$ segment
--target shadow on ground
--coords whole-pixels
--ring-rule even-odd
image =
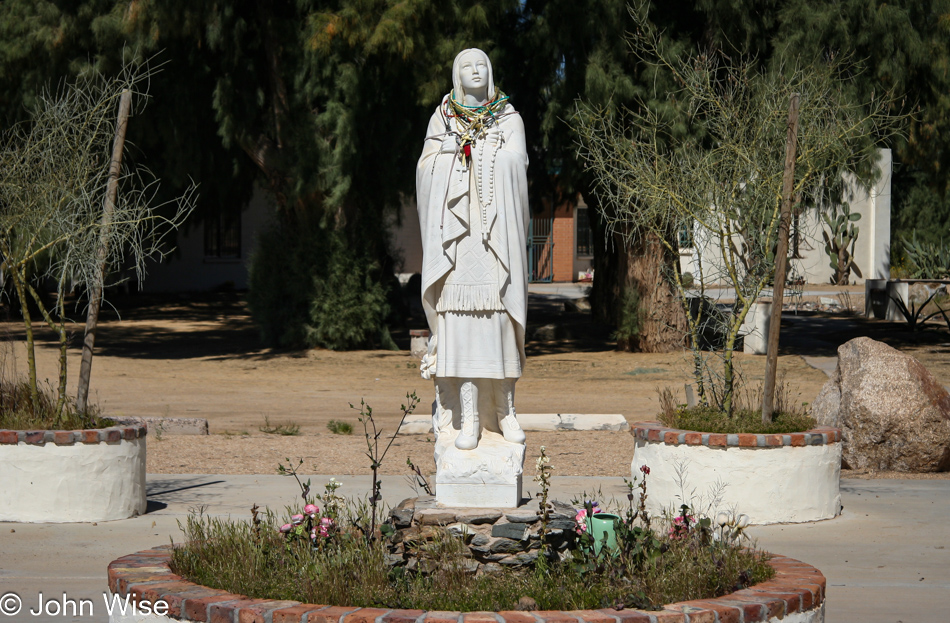
[[[102,310],[95,343],[96,353],[106,356],[140,359],[184,359],[199,358],[226,359],[267,359],[284,353],[265,348],[248,310],[244,293],[224,292],[218,293],[121,295],[114,297],[109,307]],[[81,349],[85,315],[78,310],[72,314],[73,323],[68,325],[70,349]],[[25,336],[21,321],[13,314],[5,314],[10,317],[3,327],[6,341],[25,341]],[[37,343],[56,348],[57,336],[34,318],[33,324]]]
[[[265,360],[281,356],[304,355],[304,351],[265,348],[248,310],[245,292],[217,292],[188,294],[145,294],[121,295],[113,298],[113,307],[103,311],[96,343],[96,352],[105,356],[141,359],[184,359],[197,358]],[[931,323],[919,331],[908,330],[907,324],[872,320],[857,316],[833,316],[803,312],[782,315],[781,355],[835,356],[840,345],[856,337],[867,336],[902,350],[929,348],[930,352],[950,354],[950,334],[945,327]],[[589,311],[581,311],[558,295],[530,294],[526,349],[529,356],[578,352],[598,352],[614,350],[616,345],[611,328],[595,321]],[[400,350],[409,350],[409,329],[425,328],[425,320],[420,308],[409,313],[401,326],[392,328],[392,334]],[[24,339],[22,325],[13,317],[5,324],[7,340],[20,341]],[[55,347],[56,336],[35,321],[38,342]],[[70,347],[81,347],[82,323],[71,325]]]
[[[178,477],[166,479],[158,478],[149,478],[147,485],[148,512],[165,508],[170,504],[185,505],[195,505],[207,500],[209,495],[221,495],[217,493],[210,493],[204,488],[224,483],[223,479],[205,476],[197,476],[189,478]]]
[[[568,307],[563,297],[539,294],[530,294],[529,298],[526,352],[528,356],[577,352],[596,352],[614,350],[617,342],[612,338],[612,329],[595,321],[590,312],[573,310]]]
[[[836,356],[838,347],[848,341],[858,337],[866,337],[883,342],[899,350],[912,350],[916,348],[937,347],[937,352],[950,353],[950,332],[936,324],[930,324],[917,331],[910,331],[907,324],[883,321],[854,316],[845,317],[809,314],[790,315],[786,313],[782,318],[782,329],[780,343],[780,355]]]

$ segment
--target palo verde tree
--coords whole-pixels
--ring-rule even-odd
[[[734,352],[746,315],[773,278],[785,165],[788,110],[792,93],[800,95],[800,118],[792,195],[800,204],[821,191],[825,180],[836,179],[846,171],[866,174],[875,157],[874,140],[893,134],[897,119],[888,114],[889,99],[856,102],[844,92],[849,67],[839,62],[819,62],[795,67],[791,62],[780,71],[763,69],[746,59],[729,59],[713,53],[694,53],[677,59],[661,51],[658,33],[640,20],[640,38],[633,41],[633,50],[646,62],[654,63],[674,76],[679,87],[665,96],[685,102],[685,115],[678,121],[697,130],[678,134],[674,123],[644,103],[614,114],[581,103],[573,121],[580,136],[587,165],[596,176],[601,203],[613,209],[603,212],[613,230],[641,236],[651,233],[672,255],[678,251],[677,231],[692,230],[699,246],[711,245],[715,261],[700,268],[696,288],[684,282],[678,266],[667,266],[665,277],[675,286],[687,318],[695,379],[701,403],[732,414],[736,381]],[[725,284],[736,294],[732,312],[722,317],[722,351],[717,366],[701,349],[710,318],[705,312],[706,284]]]
[[[168,250],[162,238],[185,219],[194,204],[191,192],[171,206],[159,206],[153,201],[157,182],[147,171],[114,165],[113,148],[119,129],[119,100],[137,99],[140,107],[145,102],[144,86],[151,74],[147,69],[131,65],[116,78],[107,78],[95,72],[84,73],[55,91],[41,92],[27,121],[13,126],[4,136],[0,156],[0,251],[3,272],[15,290],[22,314],[26,336],[29,387],[34,414],[40,405],[35,353],[35,334],[29,302],[36,305],[45,325],[57,335],[59,350],[59,369],[56,400],[52,415],[54,422],[64,415],[67,405],[67,294],[74,289],[101,293],[113,268],[132,269],[142,279],[146,259],[160,259]],[[56,286],[51,305],[41,292],[50,283]],[[81,409],[85,409],[85,399],[81,395]]]
[[[786,58],[815,55],[832,58],[850,56],[860,62],[864,70],[842,87],[863,102],[888,91],[899,96],[903,110],[913,110],[913,117],[908,120],[906,135],[893,142],[894,154],[891,255],[898,255],[911,235],[933,242],[946,238],[950,231],[950,103],[950,3],[946,0],[894,0],[869,2],[865,0],[790,0],[769,8],[751,0],[697,0],[696,5],[707,21],[711,43],[761,59],[765,63],[778,68]]]

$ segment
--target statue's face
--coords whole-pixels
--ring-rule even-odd
[[[461,58],[460,68],[460,83],[464,92],[473,94],[478,92],[487,88],[488,84],[489,70],[488,63],[482,54],[475,52],[470,52]]]

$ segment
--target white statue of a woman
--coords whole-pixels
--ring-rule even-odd
[[[416,174],[418,208],[423,242],[422,297],[431,335],[422,366],[423,378],[435,378],[436,396],[433,425],[437,434],[456,434],[455,447],[466,451],[478,446],[481,427],[501,433],[508,442],[523,444],[525,436],[515,417],[514,388],[525,362],[524,342],[527,304],[526,239],[528,216],[526,171],[528,162],[523,122],[505,95],[494,87],[491,63],[484,51],[469,48],[457,55],[453,68],[453,87],[430,119]]]

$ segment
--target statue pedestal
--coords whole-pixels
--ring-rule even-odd
[[[442,506],[472,508],[515,508],[520,505],[522,492],[522,475],[525,453],[525,445],[507,442],[499,433],[483,430],[478,447],[472,450],[459,450],[454,445],[458,430],[449,430],[438,435],[435,448],[436,476],[436,501]]]

